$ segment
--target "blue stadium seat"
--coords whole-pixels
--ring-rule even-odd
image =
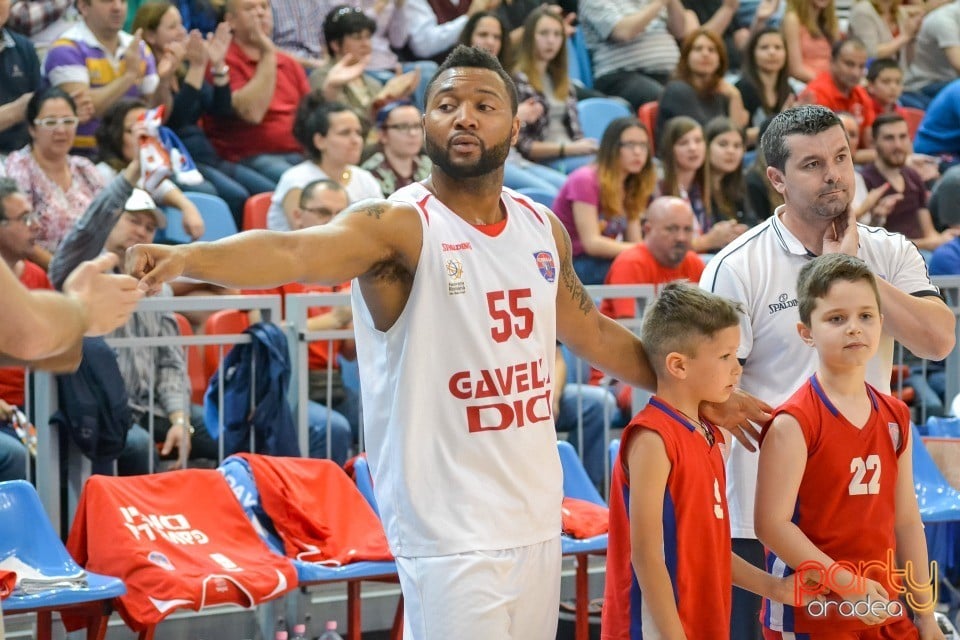
[[[575,539],[565,535],[561,537],[562,553],[566,556],[576,556],[576,595],[575,636],[576,640],[586,640],[589,636],[589,598],[588,565],[590,555],[606,555],[608,535],[604,534],[584,539]],[[563,475],[563,497],[575,498],[606,507],[604,500],[590,480],[573,446],[565,441],[557,441],[558,449]]]
[[[534,187],[528,187],[517,189],[517,192],[522,194],[528,197],[534,201],[547,207],[552,210],[554,200],[557,194],[557,192]]]
[[[205,231],[199,240],[204,241],[212,241],[238,233],[235,221],[227,203],[219,196],[203,193],[189,191],[184,194],[198,208],[205,225]]]
[[[379,518],[380,514],[373,489],[373,483],[372,474],[367,460],[365,455],[360,455],[355,459],[354,466],[354,474],[356,484],[361,493]]]
[[[16,591],[3,602],[3,614],[37,612],[38,620],[37,638],[51,638],[52,610],[85,618],[88,638],[104,638],[110,613],[112,599],[126,594],[126,588],[120,579],[84,571],[71,557],[53,528],[32,485],[22,480],[0,482],[0,562],[10,569],[10,562],[20,562],[47,578],[84,575],[86,586],[56,586],[30,593]]]
[[[572,79],[577,80],[586,88],[593,88],[593,82],[592,61],[588,50],[586,44],[582,26],[578,26],[573,34],[568,40],[568,70]]]
[[[577,103],[578,113],[583,133],[586,137],[600,140],[609,123],[615,119],[622,117],[628,117],[633,115],[628,107],[621,101],[599,97],[581,100]]]
[[[610,441],[609,448],[609,452],[610,470],[612,475],[616,462],[618,458],[620,446],[620,439],[615,439]]]

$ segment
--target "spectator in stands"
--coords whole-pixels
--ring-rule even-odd
[[[867,55],[865,45],[855,37],[837,42],[833,45],[829,69],[820,73],[809,83],[799,97],[800,102],[808,104],[819,104],[837,112],[848,112],[857,120],[860,131],[860,148],[854,156],[855,163],[864,164],[872,161],[873,157],[871,126],[875,117],[872,98],[861,85],[866,67]]]
[[[470,16],[476,13],[495,10],[501,0],[405,0],[404,9],[409,35],[408,46],[415,59],[432,59],[440,62],[450,50],[458,43],[458,39]]]
[[[470,15],[459,36],[458,43],[482,49],[497,57],[504,69],[511,69],[513,65],[513,44],[509,38],[505,24],[497,14],[486,11],[482,11]]]
[[[224,59],[229,71],[233,117],[204,118],[204,129],[221,159],[244,164],[262,174],[275,184],[286,170],[302,160],[301,147],[292,132],[297,106],[309,90],[305,71],[291,56],[277,50],[270,38],[273,31],[273,21],[269,0],[227,0],[225,17],[233,32],[233,40]]]
[[[308,398],[309,456],[315,458],[327,458],[327,425],[330,425],[331,452],[329,457],[341,466],[346,462],[351,444],[359,440],[360,400],[356,391],[344,385],[339,360],[340,356],[355,359],[353,340],[319,341],[309,342]],[[298,230],[326,224],[349,204],[347,191],[339,183],[328,179],[320,179],[307,183],[300,191],[296,205],[292,210],[292,229]],[[352,326],[352,311],[349,305],[330,308],[309,308],[306,327],[308,331],[321,331],[343,329]],[[248,294],[280,295],[284,305],[288,294],[349,291],[350,282],[336,287],[296,283],[289,283],[273,289],[244,291]],[[328,410],[327,385],[328,363],[331,367],[330,404]],[[251,321],[259,321],[259,312],[253,311]]]
[[[867,188],[871,189],[889,183],[888,193],[899,195],[897,203],[886,217],[882,219],[875,215],[870,223],[902,234],[912,241],[920,250],[931,251],[960,235],[960,228],[948,228],[938,233],[928,208],[926,187],[920,175],[905,163],[911,151],[911,143],[907,124],[902,117],[896,114],[885,114],[876,119],[873,126],[877,155],[875,162],[861,170]]]
[[[596,163],[578,169],[569,176],[554,201],[553,210],[564,225],[571,238],[574,270],[584,284],[602,284],[614,257],[641,240],[640,219],[655,188],[656,179],[648,132],[638,120],[632,117],[614,119],[608,126],[601,140]]]
[[[79,121],[74,100],[60,88],[52,87],[34,94],[27,106],[28,129],[32,141],[29,146],[10,154],[5,161],[5,173],[18,183],[39,217],[38,240],[32,260],[43,268],[48,266],[52,253],[56,251],[63,238],[103,186],[103,181],[90,160],[70,154],[76,134]]]
[[[52,289],[45,271],[30,261],[36,243],[39,219],[15,181],[9,178],[0,178],[0,258],[27,289]],[[25,394],[24,389],[25,380],[24,369],[20,367],[0,367],[0,482],[17,479],[26,479],[27,450],[15,428],[13,413],[18,407],[24,407]]]
[[[293,166],[283,174],[272,197],[267,222],[268,228],[275,230],[288,230],[294,227],[293,212],[297,205],[303,186],[312,181],[327,178],[343,185],[351,201],[382,197],[380,185],[374,176],[358,166],[363,146],[361,121],[348,106],[335,102],[324,102],[318,96],[307,96],[300,106],[294,127],[294,133],[309,154],[310,159]]]
[[[872,59],[892,58],[907,65],[913,57],[915,39],[920,28],[923,12],[922,7],[913,7],[917,10],[904,14],[901,22],[901,11],[906,7],[901,0],[859,0],[851,7],[848,19],[848,35],[862,41],[865,45],[868,57]]]
[[[92,157],[96,149],[94,134],[99,125],[99,117],[121,97],[143,98],[148,104],[162,103],[168,97],[157,91],[160,81],[155,57],[138,34],[134,36],[121,30],[127,15],[127,3],[110,0],[78,0],[77,7],[84,19],[68,29],[53,45],[44,62],[45,75],[50,84],[61,88],[68,93],[88,90],[93,104],[94,116],[79,126],[74,143],[76,151]]]
[[[188,35],[183,25],[179,9],[164,0],[148,2],[140,8],[134,20],[135,28],[142,29],[144,39],[154,51],[162,51],[169,46],[184,46],[184,63],[177,70],[171,83],[172,107],[167,115],[165,124],[175,132],[184,144],[208,185],[191,185],[183,187],[189,191],[201,190],[218,195],[227,202],[240,229],[244,204],[251,195],[272,190],[275,184],[251,168],[221,159],[199,125],[200,117],[225,118],[234,115],[231,103],[230,68],[223,62],[232,37],[228,23],[220,23],[213,35],[205,40],[196,29]]]
[[[695,217],[688,203],[678,197],[662,196],[651,201],[642,219],[643,241],[622,252],[614,259],[604,283],[609,285],[646,284],[658,285],[681,279],[698,283],[705,266],[703,260],[691,249],[695,231]],[[619,299],[604,299],[600,310],[608,316],[616,318],[635,318],[635,300],[627,298]]]
[[[658,195],[677,196],[689,203],[696,217],[696,232],[693,242],[694,250],[700,253],[709,253],[727,244],[746,230],[746,226],[734,220],[714,220],[711,202],[711,188],[703,128],[694,120],[686,116],[679,116],[667,122],[659,146],[663,175],[658,188]]]
[[[945,86],[929,105],[918,131],[914,143],[914,150],[918,153],[940,156],[943,169],[960,161],[960,78]]]
[[[105,113],[96,135],[97,144],[99,152],[99,163],[96,167],[105,185],[114,179],[118,173],[139,155],[139,142],[135,126],[146,112],[146,106],[141,100],[124,98],[110,107]],[[183,229],[191,238],[196,239],[203,235],[205,227],[203,219],[199,211],[172,180],[166,179],[150,192],[152,199],[164,206],[169,206],[179,209],[183,214]]]
[[[933,98],[950,82],[960,76],[960,0],[955,0],[931,11],[923,18],[916,40],[916,52],[912,63],[908,69],[905,80],[904,105],[922,109],[926,109]]]
[[[581,0],[579,13],[587,45],[593,57],[594,87],[605,94],[618,96],[627,100],[635,111],[641,104],[658,100],[665,84],[677,66],[680,56],[677,40],[682,40],[698,26],[696,16],[685,9],[680,0]]]
[[[888,113],[897,113],[904,116],[903,108],[898,105],[903,89],[903,81],[904,73],[897,61],[891,58],[879,58],[873,60],[869,65],[866,77],[867,81],[866,90],[872,99],[875,116]]]
[[[795,95],[788,82],[789,72],[785,40],[781,32],[773,27],[766,27],[753,33],[746,47],[741,68],[742,74],[735,86],[740,92],[744,107],[749,117],[746,133],[747,143],[753,146],[759,139],[759,128],[763,122],[794,103]]]
[[[9,0],[0,1],[0,76],[2,80],[0,84],[0,157],[27,145],[30,141],[26,119],[26,106],[32,96],[41,86],[40,64],[33,44],[25,37],[10,30],[7,25],[10,6]]]
[[[199,416],[191,417],[189,378],[183,350],[179,346],[120,348],[116,350],[120,371],[125,384],[135,423],[127,435],[127,446],[116,462],[121,476],[149,473],[152,450],[148,429],[153,425],[153,441],[160,445],[159,456],[173,458],[172,468],[177,468],[188,458],[218,459],[218,445],[199,423]],[[157,227],[165,225],[163,214],[145,191],[132,187],[139,177],[139,161],[134,161],[104,188],[67,236],[50,266],[50,278],[55,286],[62,286],[65,276],[80,262],[104,251],[119,255],[121,265],[126,251],[132,245],[152,242]],[[113,338],[151,338],[180,335],[178,323],[171,312],[136,312],[126,324],[112,333]]]
[[[580,127],[576,96],[568,74],[566,39],[563,18],[555,11],[542,6],[531,13],[525,23],[524,33],[517,52],[517,60],[513,75],[520,101],[535,100],[542,107],[542,115],[532,122],[522,122],[516,147],[526,159],[549,166],[563,173],[568,173],[595,160],[598,143],[596,139],[584,137]]]
[[[701,27],[716,35],[722,40],[729,57],[729,66],[732,70],[741,68],[740,53],[749,38],[749,24],[738,24],[736,17],[741,2],[737,0],[701,0],[697,2],[688,2],[689,8],[694,12]]]
[[[180,0],[177,5],[180,10],[184,26],[188,31],[197,30],[203,35],[212,34],[221,22],[224,9],[224,0]],[[135,32],[133,25],[134,16],[139,11],[140,7],[156,0],[127,0],[128,7],[127,20],[123,28],[130,33]]]
[[[745,182],[743,173],[744,141],[742,129],[734,125],[728,118],[720,117],[710,121],[704,129],[707,151],[708,176],[710,180],[711,210],[713,221],[732,220],[750,227],[757,223],[756,215],[746,206],[745,191]]]
[[[372,36],[377,26],[376,22],[357,7],[340,5],[332,8],[327,14],[323,22],[323,32],[330,58],[312,72],[309,79],[312,91],[321,93],[325,100],[339,102],[348,106],[356,113],[365,127],[374,121],[377,111],[386,103],[411,97],[418,86],[420,78],[418,69],[392,77],[384,84],[365,72],[372,53]]]
[[[42,57],[47,51],[52,43],[57,39],[79,19],[76,4],[70,0],[13,0],[10,4],[9,18],[6,27],[28,38],[36,48],[36,53]]]
[[[715,117],[726,116],[739,127],[745,127],[750,117],[745,109],[739,90],[724,79],[728,66],[726,49],[720,37],[707,29],[701,28],[689,34],[683,42],[674,78],[665,87],[659,102],[657,132],[662,131],[666,122],[676,116],[690,116],[702,126]]]
[[[929,206],[932,216],[938,225],[960,226],[960,210],[956,205],[960,200],[960,165],[946,171],[942,178],[934,188],[929,201]],[[933,251],[928,264],[931,275],[960,275],[960,238],[955,238]]]
[[[318,27],[322,24],[329,9],[324,3],[316,0],[272,0],[274,27],[272,34],[272,40],[279,49],[290,56],[309,72],[321,66],[326,60],[322,30]]]
[[[806,83],[812,81],[817,75],[830,70],[831,52],[832,48],[841,38],[836,12],[835,0],[787,0],[787,10],[784,16],[781,27],[786,40],[790,73],[791,77]]]
[[[388,197],[399,188],[424,179],[429,175],[432,164],[429,158],[423,151],[423,128],[420,110],[409,101],[400,101],[387,104],[377,114],[376,125],[379,135],[379,149],[363,163],[362,168],[370,172],[379,183],[384,197]]]

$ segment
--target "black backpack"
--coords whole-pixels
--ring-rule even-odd
[[[92,460],[109,460],[117,458],[125,446],[127,433],[132,424],[132,414],[129,406],[126,388],[119,369],[116,354],[103,338],[83,338],[82,360],[76,373],[57,376],[58,399],[59,409],[51,418],[64,431],[68,432],[83,454]]]

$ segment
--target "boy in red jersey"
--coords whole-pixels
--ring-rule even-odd
[[[934,618],[935,595],[913,483],[909,411],[901,401],[881,393],[865,382],[866,364],[877,350],[883,325],[876,279],[866,264],[857,258],[843,254],[827,254],[810,261],[801,269],[798,282],[799,334],[805,343],[818,351],[819,370],[775,412],[774,420],[763,430],[755,511],[757,535],[767,549],[767,567],[773,576],[803,576],[795,593],[827,593],[827,599],[810,605],[785,606],[765,601],[761,616],[766,640],[789,638],[843,640],[944,639]],[[912,622],[900,597],[903,592],[915,614]]]
[[[671,282],[661,289],[660,295],[646,315],[641,337],[657,376],[657,393],[623,431],[618,462],[613,471],[605,595],[601,635],[604,640],[636,640],[647,638],[722,640],[729,638],[731,581],[746,589],[784,601],[792,601],[793,580],[777,580],[732,554],[726,499],[724,464],[725,440],[721,430],[698,415],[701,402],[724,402],[736,388],[742,368],[737,358],[740,312],[737,304],[691,285]]]

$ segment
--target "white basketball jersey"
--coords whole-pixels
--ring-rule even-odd
[[[397,556],[434,556],[470,551],[503,549],[539,543],[559,535],[562,482],[552,410],[556,320],[556,294],[559,260],[550,220],[527,199],[506,188],[500,199],[506,211],[506,224],[496,236],[488,235],[457,216],[418,182],[397,191],[390,200],[411,203],[420,215],[423,231],[422,249],[407,305],[393,326],[383,333],[374,326],[359,285],[351,287],[362,389],[366,443],[380,513],[392,551]]]

